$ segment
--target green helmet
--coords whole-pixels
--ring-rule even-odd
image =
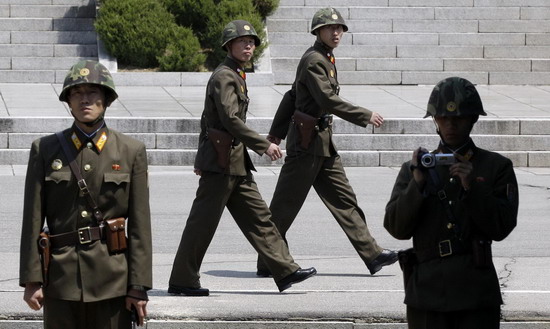
[[[118,98],[112,76],[107,68],[97,61],[89,60],[82,60],[72,66],[65,78],[62,91],[59,97],[60,101],[68,102],[68,91],[73,87],[80,84],[93,84],[101,86],[104,88],[106,100],[106,106],[109,106],[114,100]]]
[[[315,35],[315,30],[323,26],[330,25],[338,24],[343,26],[344,33],[348,31],[348,28],[342,16],[336,9],[332,8],[324,8],[319,10],[314,14],[311,25],[311,34]]]
[[[438,82],[435,86],[430,96],[427,108],[427,112],[424,118],[431,116],[458,116],[481,115],[487,115],[484,110],[480,97],[474,85],[469,81],[463,78],[457,77],[449,77]]]
[[[250,36],[254,38],[255,42],[255,46],[257,47],[262,43],[256,32],[254,28],[248,21],[242,20],[236,20],[227,24],[224,28],[222,34],[222,48],[225,49],[226,44],[230,41],[237,38],[245,36]]]

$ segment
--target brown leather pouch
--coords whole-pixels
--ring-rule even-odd
[[[119,218],[111,219],[105,221],[105,238],[109,252],[112,253],[119,253],[124,251],[127,249],[126,226],[126,222],[125,218],[121,217]]]
[[[230,158],[230,154],[233,142],[233,136],[227,132],[223,131],[213,128],[208,128],[208,137],[212,143],[217,154],[217,162],[218,166],[224,169],[228,166]]]
[[[43,281],[43,287],[46,287],[48,284],[48,273],[50,261],[51,253],[51,245],[49,235],[47,232],[42,231],[39,235],[38,243],[40,255],[40,259],[42,267]]]
[[[317,127],[318,119],[314,117],[297,110],[294,112],[293,119],[295,125],[299,131],[301,139],[300,144],[303,149],[308,149],[311,142],[314,136],[315,131],[319,128]]]

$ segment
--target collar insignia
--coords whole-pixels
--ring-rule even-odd
[[[74,131],[71,136],[71,139],[76,149],[79,150],[82,146],[82,144],[80,140]]]
[[[96,143],[96,145],[97,149],[101,152],[108,138],[106,133],[107,132],[103,131],[98,140]]]

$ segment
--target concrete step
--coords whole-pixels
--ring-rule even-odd
[[[35,5],[12,4],[8,6],[0,6],[0,15],[3,7],[9,9],[9,16],[15,18],[42,18],[46,17],[51,18],[94,18],[96,13],[95,10],[95,6],[89,5],[73,5],[69,4],[63,5],[57,5],[49,3],[51,4]],[[7,16],[6,14],[1,16]]]
[[[91,60],[96,59],[91,57],[12,57],[12,70],[39,70],[45,67],[55,70],[66,70],[80,60]]]
[[[419,146],[433,147],[439,140],[433,131],[433,123],[428,119],[387,119],[382,128],[362,128],[336,118],[334,125],[334,140],[346,166],[398,166],[410,157],[411,151]],[[144,142],[148,150],[150,165],[192,165],[196,154],[196,146],[198,142],[199,118],[109,118],[109,126]],[[473,135],[478,146],[497,151],[511,158],[516,166],[546,166],[550,158],[550,120],[525,119],[517,120],[481,119],[476,126]],[[72,118],[1,118],[0,123],[0,164],[25,164],[28,160],[28,150],[32,141],[40,137],[65,128],[71,124]],[[267,134],[271,123],[271,118],[250,118],[246,123],[263,135]],[[254,163],[260,165],[281,165],[282,160],[272,163],[265,157],[261,157],[250,151]]]

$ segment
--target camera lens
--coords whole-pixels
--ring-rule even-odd
[[[429,168],[434,166],[434,158],[433,154],[427,153],[421,156],[421,163],[424,167]]]

